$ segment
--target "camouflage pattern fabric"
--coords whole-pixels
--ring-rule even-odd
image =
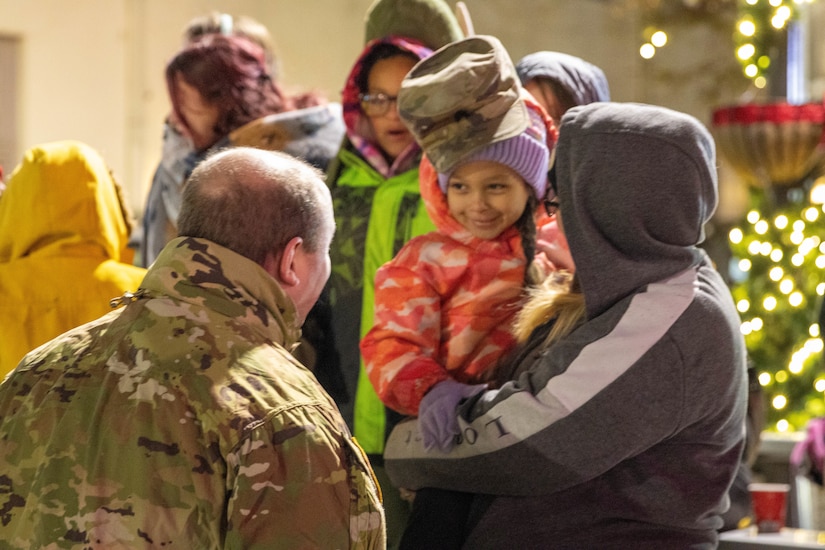
[[[170,242],[151,268],[139,293],[124,300],[127,306],[65,334],[30,353],[0,387],[0,549],[45,548],[350,548],[381,549],[385,547],[384,515],[371,467],[332,402],[309,371],[296,362],[288,352],[300,336],[294,306],[274,281],[254,263],[209,241],[184,237]]]
[[[450,172],[460,161],[483,147],[517,136],[530,126],[528,110],[521,98],[524,94],[513,63],[502,43],[495,36],[475,35],[443,47],[415,65],[403,80],[398,96],[398,106],[400,117],[440,174]]]

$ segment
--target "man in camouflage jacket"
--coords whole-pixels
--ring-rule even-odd
[[[0,386],[0,548],[385,548],[384,514],[369,463],[350,434],[335,405],[312,375],[288,353],[298,340],[302,323],[330,273],[328,250],[334,229],[331,200],[319,172],[284,154],[241,148],[222,152],[201,164],[186,186],[179,228],[182,236],[168,244],[149,271],[138,293],[112,301],[126,306],[68,332],[27,355]]]

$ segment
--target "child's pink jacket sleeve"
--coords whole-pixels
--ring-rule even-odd
[[[441,317],[439,292],[425,278],[408,267],[393,261],[379,268],[375,281],[375,325],[362,340],[360,346],[367,373],[380,399],[389,407],[403,414],[417,415],[420,402],[425,393],[435,384],[450,377],[443,366],[434,359],[438,356],[441,336]]]

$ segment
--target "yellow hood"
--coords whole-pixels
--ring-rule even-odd
[[[130,228],[121,195],[111,173],[98,153],[90,147],[77,141],[61,141],[37,146],[27,151],[22,162],[9,177],[6,190],[0,197],[0,263],[9,262],[48,249],[52,250],[79,245],[98,245],[106,258],[131,264],[133,253],[127,247]]]

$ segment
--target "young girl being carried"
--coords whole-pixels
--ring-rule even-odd
[[[419,415],[419,405],[454,407],[459,401],[479,391],[491,377],[491,371],[498,359],[515,345],[511,322],[522,304],[535,247],[535,207],[546,195],[549,152],[555,142],[556,130],[550,118],[521,87],[508,54],[497,39],[487,36],[474,36],[443,47],[429,58],[417,63],[404,80],[398,98],[400,115],[426,153],[420,172],[421,195],[438,230],[411,240],[376,274],[375,325],[360,344],[369,376],[384,404],[403,414]],[[431,447],[449,446],[457,427],[426,425],[426,410],[421,411],[425,442]]]
[[[402,414],[419,416],[426,447],[449,448],[458,432],[458,424],[444,425],[444,410],[453,410],[459,402],[482,390],[493,377],[496,361],[516,345],[511,325],[526,296],[525,286],[538,279],[531,266],[535,250],[536,206],[546,197],[549,153],[555,143],[556,130],[551,119],[520,84],[511,60],[499,40],[488,36],[475,36],[447,45],[414,66],[403,81],[398,99],[400,115],[425,152],[420,171],[421,194],[437,230],[411,240],[377,272],[375,283],[375,325],[360,343],[368,375],[383,403]],[[412,510],[419,508],[419,494]]]

